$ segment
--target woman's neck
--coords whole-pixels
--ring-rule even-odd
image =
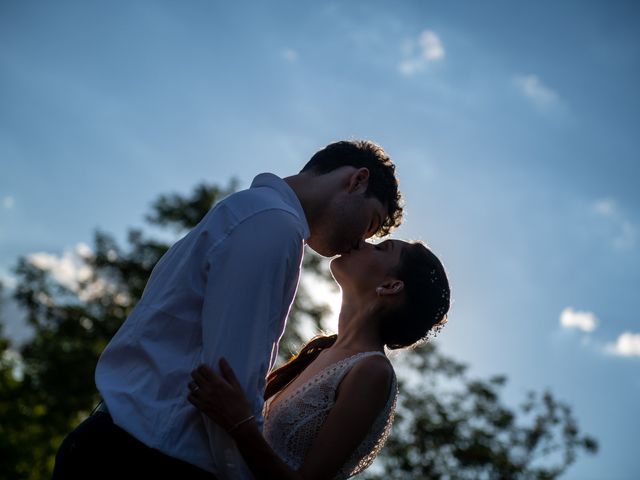
[[[362,310],[352,305],[348,305],[343,302],[339,317],[338,334],[336,341],[331,348],[334,349],[348,351],[356,353],[366,351],[384,351],[384,346],[379,334],[379,326],[377,321],[369,315],[364,314]]]

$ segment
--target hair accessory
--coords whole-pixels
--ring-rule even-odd
[[[447,315],[446,315],[450,307],[450,292],[446,289],[443,288],[441,292],[441,297],[443,302],[434,314],[434,324],[428,332],[424,339],[426,343],[437,336],[448,321]],[[438,280],[438,277],[432,276],[432,284],[433,283]],[[432,270],[432,275],[436,271]]]
[[[440,278],[436,275],[436,271],[437,270],[433,269],[430,272],[430,279],[431,283],[434,283],[438,281],[439,279]]]

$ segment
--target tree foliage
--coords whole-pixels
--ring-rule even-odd
[[[141,228],[128,231],[127,246],[122,246],[108,233],[96,230],[92,252],[83,254],[82,261],[89,273],[76,284],[67,285],[55,280],[51,272],[39,267],[27,257],[19,259],[15,268],[17,283],[13,296],[23,309],[35,335],[24,344],[15,348],[0,330],[0,479],[50,479],[56,450],[65,435],[87,416],[99,399],[94,382],[94,370],[99,355],[141,296],[152,268],[169,247],[170,241],[146,236]],[[400,395],[393,433],[374,467],[363,475],[367,478],[494,479],[520,478],[555,479],[573,462],[578,451],[596,452],[595,440],[581,434],[568,406],[556,400],[550,392],[531,393],[517,412],[500,401],[500,388],[505,382],[504,376],[485,380],[467,379],[465,366],[445,357],[431,343],[395,359],[399,377]],[[201,184],[188,196],[174,194],[160,196],[152,205],[147,221],[156,227],[173,232],[174,240],[196,225],[214,203],[236,190],[238,183],[233,180],[225,187]],[[311,296],[309,280],[331,282],[325,261],[307,250],[303,267],[304,273],[280,349],[282,358],[305,341],[301,326],[320,332],[329,307]]]
[[[485,380],[468,378],[466,366],[440,353],[433,344],[426,344],[397,361],[399,394],[393,432],[375,466],[365,476],[371,479],[404,479],[409,478],[453,480],[510,479],[556,479],[574,462],[579,449],[594,454],[598,447],[594,439],[580,434],[569,406],[555,399],[551,392],[546,391],[541,394],[529,392],[524,402],[516,409],[509,408],[500,401],[500,391],[506,382],[506,377],[498,375]]]

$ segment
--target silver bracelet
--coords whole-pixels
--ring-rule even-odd
[[[228,431],[229,435],[230,434],[236,430],[242,425],[254,419],[256,417],[253,415],[250,416],[240,421],[231,427]]]

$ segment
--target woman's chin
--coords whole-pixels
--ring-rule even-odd
[[[344,267],[345,258],[343,255],[339,255],[332,258],[330,262],[330,270],[335,280],[339,283],[340,274]]]

